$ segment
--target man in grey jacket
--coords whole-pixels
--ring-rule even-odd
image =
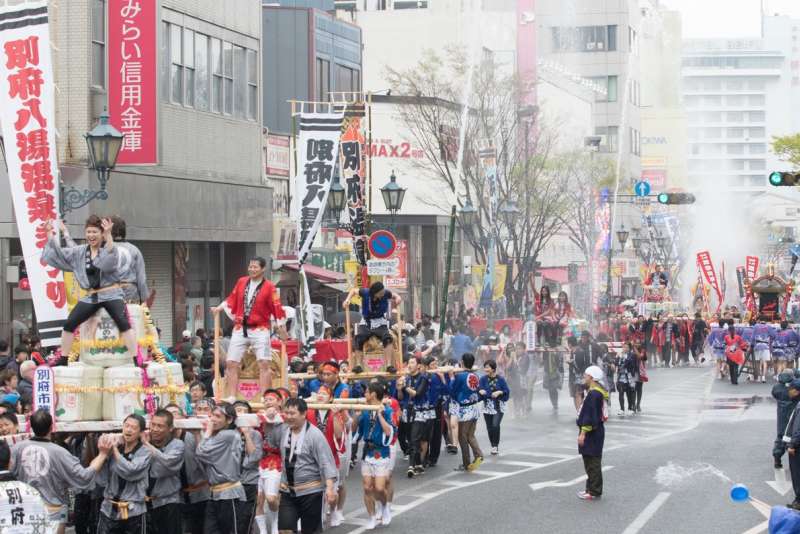
[[[281,497],[279,509],[279,530],[296,532],[299,519],[303,534],[315,533],[322,527],[322,499],[324,490],[328,505],[335,505],[337,501],[336,484],[338,473],[333,454],[327,441],[322,432],[306,420],[307,404],[302,398],[288,399],[284,409],[283,418],[286,423],[275,428],[273,432],[280,432],[281,453],[283,465],[281,485]]]
[[[144,446],[151,454],[148,489],[146,500],[148,505],[148,529],[158,534],[170,534],[182,531],[181,507],[182,497],[182,485],[180,475],[184,460],[185,442],[173,438],[174,423],[172,414],[163,408],[154,413],[150,422],[150,431],[145,433],[142,440]]]
[[[83,467],[77,458],[71,455],[68,450],[51,442],[51,430],[53,421],[49,412],[39,409],[30,418],[31,428],[35,436],[29,440],[18,442],[12,449],[12,473],[17,480],[27,483],[39,491],[50,514],[51,523],[58,525],[58,534],[64,534],[69,501],[68,488],[90,490],[97,474],[102,468],[110,453],[111,443],[105,439],[99,446],[99,454],[88,467]]]
[[[126,417],[123,422],[122,435],[117,438],[118,445],[112,448],[113,455],[107,467],[108,483],[105,488],[97,534],[123,533],[132,534],[144,532],[146,520],[146,506],[145,502],[148,486],[148,476],[151,459],[151,451],[143,446],[141,436],[145,429],[145,419],[139,415],[133,414]]]

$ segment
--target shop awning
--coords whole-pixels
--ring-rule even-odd
[[[536,271],[544,278],[553,282],[563,285],[569,284],[568,273],[567,267],[550,267],[546,268],[541,268]],[[577,283],[586,283],[588,279],[587,276],[587,271],[585,266],[578,266],[578,276]]]
[[[304,270],[307,276],[326,284],[332,284],[346,281],[346,274],[332,271],[317,266],[306,264],[304,266]],[[285,264],[280,268],[286,270],[295,272],[299,271],[299,264]]]

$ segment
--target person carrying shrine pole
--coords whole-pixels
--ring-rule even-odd
[[[210,310],[215,314],[223,310],[234,323],[230,344],[227,353],[225,378],[229,397],[235,400],[238,390],[241,361],[247,348],[252,348],[258,361],[259,371],[259,391],[263,392],[272,387],[272,371],[270,365],[272,356],[271,345],[271,320],[275,320],[281,338],[284,343],[288,337],[285,325],[285,316],[278,292],[272,282],[265,278],[266,260],[262,257],[253,257],[248,264],[248,276],[240,277],[233,290],[224,302]]]

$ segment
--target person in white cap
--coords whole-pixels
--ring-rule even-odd
[[[578,449],[583,458],[587,479],[585,491],[578,492],[578,497],[583,500],[595,500],[600,498],[603,490],[602,469],[601,464],[605,433],[604,422],[608,419],[607,406],[608,393],[601,381],[604,379],[604,372],[600,367],[593,365],[586,369],[584,376],[585,384],[588,391],[579,411],[576,423],[580,430],[578,438]]]

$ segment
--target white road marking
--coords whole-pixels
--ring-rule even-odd
[[[537,452],[531,451],[515,451],[512,453],[508,453],[506,454],[521,455],[539,457],[550,457],[564,459],[578,457],[574,454],[570,455],[561,454],[557,453]],[[574,448],[573,445],[569,447]]]
[[[773,488],[777,492],[781,495],[785,495],[792,487],[791,481],[787,481],[786,470],[782,469],[774,469],[774,481],[766,481],[766,484]]]
[[[744,532],[743,534],[760,534],[767,531],[769,527],[769,519]]]
[[[505,465],[527,467],[534,467],[544,465],[540,463],[519,461],[503,460],[493,462],[489,462],[488,465],[494,465],[496,464],[501,465]]]
[[[661,492],[656,496],[624,531],[622,534],[637,534],[642,529],[658,510],[667,500],[671,494],[668,492]]]

